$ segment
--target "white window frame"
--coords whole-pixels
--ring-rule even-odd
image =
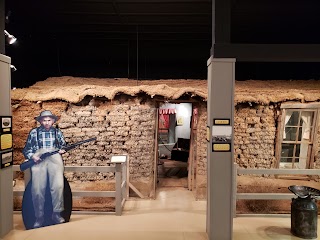
[[[302,111],[309,111],[314,112],[313,122],[311,124],[311,129],[309,142],[307,142],[308,146],[308,149],[306,162],[305,169],[313,168],[313,162],[315,154],[315,149],[314,144],[317,144],[317,137],[319,117],[320,107],[320,103],[311,103],[307,104],[301,103],[283,103],[280,108],[281,110],[281,116],[278,121],[277,141],[276,144],[276,159],[277,159],[275,167],[280,168],[281,157],[282,149],[282,143],[293,144],[298,144],[302,142],[297,140],[297,137],[295,141],[289,141],[283,140],[284,134],[284,129],[287,121],[286,116],[286,111],[299,111],[301,116]],[[296,153],[293,154],[293,159],[292,163],[294,162]],[[298,130],[300,126],[296,126]],[[295,146],[294,149],[295,152]],[[292,168],[293,168],[293,163]]]

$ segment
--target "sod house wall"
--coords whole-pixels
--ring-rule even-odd
[[[276,128],[276,119],[277,119],[275,107],[273,105],[265,106],[260,105],[252,106],[247,106],[244,104],[240,104],[235,106],[234,129],[234,160],[240,167],[251,168],[272,168],[275,163],[275,150]]]
[[[253,106],[249,106],[249,104],[239,104],[235,106],[234,119],[234,160],[240,167],[251,168],[271,168],[275,162],[275,147],[276,125],[276,111],[273,105],[267,106],[257,105]],[[205,103],[200,105],[197,138],[197,154],[196,199],[202,199],[206,198],[207,160],[206,161],[207,149],[206,135],[207,117],[207,108]]]
[[[52,101],[35,103],[24,101],[20,102],[18,107],[13,109],[13,116],[14,157],[15,164],[20,164],[24,159],[22,152],[28,134],[31,129],[40,124],[33,119],[43,110],[48,109],[60,117],[57,124],[63,133],[65,137],[66,142],[70,144],[82,140],[94,137],[98,138],[95,142],[88,143],[68,152],[63,155],[64,163],[67,166],[111,166],[110,160],[112,155],[116,155],[129,154],[129,169],[130,181],[140,192],[146,196],[152,195],[153,180],[155,133],[155,110],[154,103],[149,100],[145,101],[138,98],[131,98],[133,99],[107,101],[101,100],[92,100],[88,103],[72,104],[61,101]],[[80,173],[70,172],[66,172],[65,175],[68,181],[72,182],[81,181],[114,181],[115,177],[115,173],[102,173],[86,172]]]
[[[67,142],[71,143],[88,138],[97,137],[97,141],[83,145],[63,155],[65,165],[100,166],[109,166],[111,155],[128,154],[130,160],[129,164],[130,182],[146,197],[153,197],[154,175],[154,169],[156,118],[156,102],[153,96],[162,96],[166,94],[176,100],[181,100],[182,93],[180,88],[169,88],[164,85],[155,86],[143,85],[136,87],[137,89],[127,94],[116,93],[109,89],[103,92],[115,94],[108,97],[96,97],[95,92],[100,91],[99,87],[87,87],[80,85],[74,85],[80,88],[79,92],[71,93],[75,100],[57,100],[56,94],[62,93],[49,91],[51,100],[47,100],[45,89],[40,83],[32,88],[23,90],[25,95],[21,97],[17,94],[12,102],[13,118],[14,164],[19,164],[24,161],[22,150],[30,130],[40,124],[33,119],[43,110],[50,110],[59,117],[58,126],[64,134]],[[275,95],[275,99],[265,90],[272,87],[275,83],[261,90],[247,91],[242,82],[237,87],[235,95],[234,130],[234,160],[241,168],[272,168],[277,166],[275,155],[278,127],[278,121],[281,117],[280,104],[285,101],[283,90]],[[197,199],[206,199],[207,165],[207,106],[205,98],[193,98],[197,94],[190,94],[188,100],[195,102],[198,108],[198,117],[196,130],[195,143],[194,186],[192,188]],[[84,183],[89,182],[96,184],[103,182],[114,182],[114,173],[82,173],[66,172],[65,175],[70,182]],[[307,95],[311,99],[307,102],[317,102],[318,90],[312,91],[308,89],[303,95],[290,90],[290,100],[302,98],[295,103],[306,103]],[[316,134],[315,151],[311,166],[315,168],[320,168],[320,117]],[[87,96],[80,101],[76,100],[82,94]],[[152,93],[143,93],[141,89],[146,89]],[[256,82],[251,82],[248,86],[253,87]],[[130,90],[135,87],[126,87]],[[125,87],[120,89],[125,92]],[[162,94],[156,94],[161,90]]]
[[[15,164],[20,164],[24,159],[22,152],[29,131],[39,124],[33,119],[44,109],[49,109],[60,117],[58,126],[64,134],[66,141],[70,143],[97,136],[97,142],[83,145],[76,149],[66,153],[63,157],[65,165],[94,166],[110,166],[111,155],[128,154],[130,161],[129,171],[130,175],[130,180],[144,195],[149,197],[153,196],[155,127],[155,102],[150,99],[144,100],[138,98],[121,96],[118,100],[109,101],[93,99],[85,100],[78,104],[73,104],[62,101],[46,101],[37,103],[26,101],[19,102],[19,106],[15,108],[15,102],[13,102],[13,118],[14,156]],[[261,105],[237,104],[235,108],[234,127],[234,160],[242,168],[273,168],[276,164],[275,153],[277,129],[277,120],[280,116],[278,104],[265,106]],[[206,102],[199,102],[197,125],[195,171],[195,195],[197,199],[206,199],[207,159],[207,144],[206,139],[207,111]],[[102,173],[86,172],[82,173],[66,172],[65,175],[70,182],[101,181],[114,181],[114,173]],[[320,123],[319,123],[313,167],[320,168],[320,154],[318,150],[320,146]]]
[[[245,103],[237,104],[236,103],[234,115],[234,161],[240,168],[264,168],[268,169],[277,167],[277,162],[275,157],[277,136],[278,119],[281,118],[279,104],[262,105]],[[197,140],[196,179],[196,191],[195,195],[197,199],[206,199],[207,159],[206,160],[207,149],[206,135],[207,117],[207,112],[206,103],[200,105],[199,112],[199,116],[197,136]],[[317,150],[320,149],[320,118],[318,118],[319,122],[317,128],[316,134],[317,132],[316,142],[314,143],[315,151],[315,156],[311,163],[312,168],[320,168],[320,152]]]

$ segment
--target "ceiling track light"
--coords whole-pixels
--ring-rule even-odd
[[[14,65],[10,65],[10,67],[13,71],[17,71],[17,69]]]
[[[10,34],[5,30],[4,29],[4,34],[7,36],[9,44],[12,44],[16,42],[17,38]]]

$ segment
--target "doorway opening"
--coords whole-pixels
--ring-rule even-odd
[[[194,179],[194,171],[192,171],[194,165],[195,153],[193,146],[193,141],[195,137],[195,131],[193,131],[196,120],[196,111],[193,103],[187,102],[176,102],[172,103],[161,103],[158,110],[158,115],[157,146],[158,150],[156,160],[157,171],[156,172],[157,181],[156,187],[183,187],[192,190],[192,179]]]

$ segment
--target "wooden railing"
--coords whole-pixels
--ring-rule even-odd
[[[108,214],[114,214],[119,216],[122,214],[122,210],[125,203],[129,196],[129,186],[127,178],[127,161],[123,161],[121,162],[113,162],[116,166],[64,166],[65,171],[76,172],[104,172],[102,173],[111,172],[115,172],[115,191],[80,191],[71,189],[73,198],[76,196],[81,197],[115,197],[115,212],[102,212]],[[25,190],[14,190],[13,192],[14,196],[23,196]],[[13,165],[13,171],[20,171],[19,165]],[[25,174],[25,187],[27,184],[29,179],[28,174]],[[95,211],[93,212],[86,211],[85,213],[100,213]],[[82,211],[78,211],[76,212],[82,213]]]
[[[234,218],[236,215],[236,201],[241,199],[250,200],[285,200],[292,199],[295,195],[292,193],[237,193],[237,176],[240,175],[249,175],[247,174],[260,175],[264,174],[271,175],[320,175],[320,169],[249,169],[239,168],[237,164],[235,164],[233,174],[233,210]]]

